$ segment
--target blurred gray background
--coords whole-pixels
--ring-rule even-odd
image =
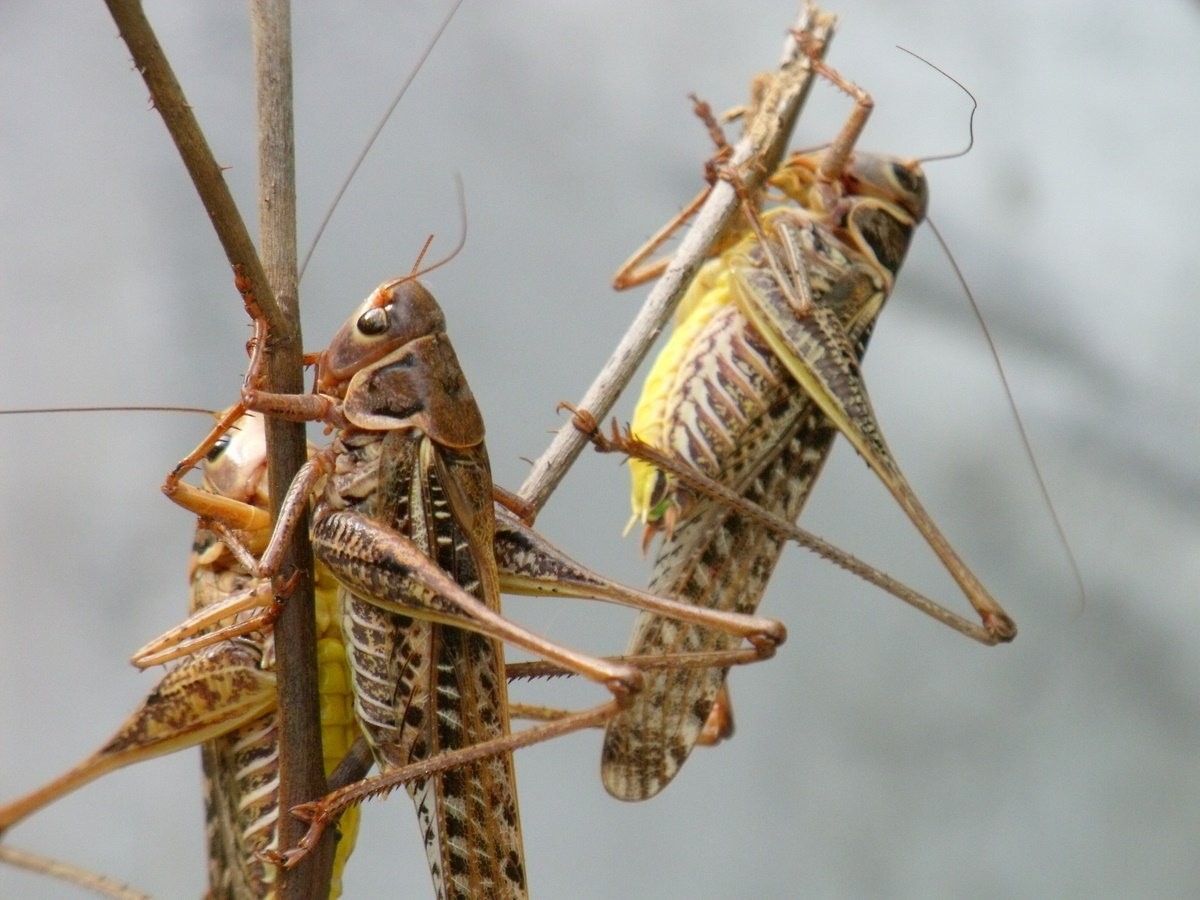
[[[1018,441],[993,364],[944,256],[922,231],[872,345],[865,372],[893,448],[935,517],[1022,627],[1014,646],[983,649],[797,550],[786,553],[763,609],[787,622],[791,637],[775,660],[733,676],[738,735],[718,750],[699,751],[665,795],[640,806],[611,801],[598,782],[599,735],[585,733],[518,754],[530,887],[539,897],[1038,896],[1193,896],[1200,886],[1200,511],[1200,376],[1196,202],[1200,200],[1195,106],[1183,97],[1200,82],[1200,8],[1189,2],[960,4],[845,1],[829,61],[878,101],[863,147],[903,155],[945,154],[964,144],[969,102],[954,85],[893,47],[908,46],[966,82],[980,99],[976,147],[967,158],[931,164],[932,209],[983,307],[1090,591],[1081,606]],[[452,174],[465,179],[471,235],[461,256],[430,278],[487,419],[497,481],[515,488],[557,424],[554,403],[579,397],[640,302],[606,288],[614,267],[696,190],[710,146],[685,97],[694,90],[722,109],[744,101],[751,74],[775,63],[794,3],[469,3],[459,13],[340,208],[302,285],[306,344],[316,350],[378,281],[407,270],[428,232],[446,249],[458,231]],[[57,14],[35,3],[0,6],[0,378],[4,406],[174,402],[219,407],[236,397],[249,331],[225,263],[181,166],[101,3]],[[182,615],[191,520],[158,495],[159,480],[207,427],[195,416],[77,415],[0,420],[0,798],[13,798],[93,751],[155,680],[127,665],[127,654]],[[307,242],[352,159],[447,5],[356,3],[295,12],[301,242]],[[198,896],[204,879],[198,761],[190,751],[113,775],[12,831],[11,843],[86,864],[163,897]],[[243,5],[154,5],[149,11],[245,211],[252,216],[255,172],[248,39]],[[957,608],[966,606],[887,495],[845,446],[838,446],[804,523]],[[620,532],[628,515],[626,473],[614,459],[585,455],[539,521],[560,545],[602,570],[640,585],[648,566]],[[348,897],[429,893],[411,805],[403,796],[370,806],[346,881]],[[622,650],[631,614],[564,603],[512,601],[511,614],[551,636],[598,653]],[[819,84],[795,138],[798,147],[827,141],[850,105]],[[66,889],[0,868],[0,896],[61,897]],[[584,684],[567,697],[595,703],[600,692]]]

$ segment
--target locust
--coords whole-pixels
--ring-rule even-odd
[[[100,749],[67,772],[25,796],[0,808],[0,833],[72,791],[113,770],[199,744],[203,762],[210,891],[218,897],[267,897],[272,891],[277,870],[260,855],[277,847],[278,797],[277,703],[271,629],[244,610],[272,601],[271,587],[221,537],[226,525],[239,529],[240,541],[260,550],[269,534],[265,475],[266,451],[262,417],[248,413],[239,417],[203,460],[203,490],[175,483],[171,495],[181,505],[202,516],[196,529],[189,568],[191,613],[190,626],[171,631],[134,655],[135,664],[144,667],[185,657],[160,680],[141,704]],[[349,750],[358,730],[350,710],[348,682],[335,587],[327,570],[316,570],[322,733],[326,772],[331,772]],[[340,874],[356,842],[356,809],[342,818],[331,896],[341,895]]]
[[[314,823],[299,847],[275,858],[287,866],[298,861],[345,808],[404,783],[416,806],[438,896],[523,896],[525,870],[511,752],[514,748],[608,720],[639,689],[642,675],[632,664],[595,659],[558,646],[499,616],[499,591],[597,597],[680,615],[732,631],[753,644],[736,654],[748,660],[769,655],[785,635],[779,623],[694,608],[611,584],[553,549],[511,513],[496,513],[480,414],[446,334],[444,314],[414,274],[383,284],[364,301],[317,359],[316,391],[307,395],[271,395],[255,387],[264,333],[259,330],[241,404],[248,409],[296,419],[324,421],[339,430],[331,447],[316,453],[291,485],[275,532],[257,567],[261,577],[277,577],[279,551],[314,495],[311,535],[315,555],[337,578],[356,717],[381,773],[293,811]],[[512,735],[509,727],[502,640],[606,685],[614,695],[609,702]]]
[[[673,333],[649,372],[627,436],[604,440],[585,417],[576,421],[606,448],[629,451],[634,520],[644,524],[643,546],[662,533],[648,589],[709,607],[750,613],[756,609],[787,538],[794,536],[983,644],[1011,641],[1017,631],[1011,619],[956,554],[920,503],[889,449],[870,403],[859,362],[928,203],[927,181],[918,162],[855,150],[873,104],[869,96],[812,55],[813,69],[855,99],[855,108],[832,143],[822,151],[792,153],[768,179],[768,194],[741,194],[745,219],[728,227],[680,303]],[[973,624],[793,526],[839,433],[844,435],[892,494],[978,611],[983,625]],[[668,785],[698,740],[726,735],[733,726],[721,669],[651,672],[644,692],[606,729],[601,774],[607,791],[620,799],[641,801]],[[629,642],[629,654],[692,652],[721,648],[725,636],[643,613]],[[665,228],[622,267],[614,282],[620,290],[659,272],[665,262],[642,265],[678,222]],[[715,173],[739,185],[739,173],[715,166]],[[702,103],[697,108],[717,135],[720,130]]]
[[[169,480],[170,497],[200,512],[210,497],[237,502],[235,510],[222,503],[212,510],[213,529],[198,531],[192,566],[204,577],[193,576],[192,613],[217,627],[231,616],[215,617],[228,608],[234,621],[213,631],[224,643],[248,640],[237,633],[248,631],[249,649],[269,665],[273,655],[272,629],[241,608],[251,599],[275,601],[269,584],[232,550],[242,544],[220,537],[229,532],[219,524],[237,525],[252,549],[262,547],[269,533],[268,498],[266,494],[266,441],[261,417],[249,412],[241,416],[206,457],[204,468],[206,495]],[[277,870],[263,856],[279,847],[278,758],[278,717],[274,711],[201,746],[204,777],[210,889],[219,896],[268,896],[272,890]],[[352,712],[346,654],[337,607],[336,585],[327,569],[318,566],[314,572],[323,764],[328,776],[344,758],[359,734]],[[358,826],[357,810],[342,818],[329,896],[341,896],[341,873],[354,847]],[[170,632],[134,655],[134,663],[142,667],[189,650],[189,643]],[[173,644],[174,650],[155,652],[160,646]]]

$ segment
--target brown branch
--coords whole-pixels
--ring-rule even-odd
[[[272,271],[269,279],[211,150],[138,0],[104,0],[191,177],[239,283],[252,296],[267,325],[264,389],[276,393],[302,392],[303,382],[296,276],[294,170],[292,136],[290,14],[285,0],[263,0],[252,4],[260,123],[260,202],[264,252]],[[311,564],[307,527],[298,530],[284,563],[284,574],[298,570],[309,574],[299,580],[275,628],[281,719],[281,769],[280,802],[282,809],[320,797],[324,791],[318,711]],[[307,453],[303,425],[267,420],[272,505],[276,510]],[[328,895],[333,847],[332,840],[307,863],[283,874],[280,897],[304,898]],[[281,815],[281,850],[290,847],[298,837],[294,819]]]
[[[617,398],[632,377],[673,312],[715,240],[737,208],[738,199],[731,185],[718,181],[678,247],[667,270],[652,289],[641,310],[605,366],[576,406],[591,412],[598,422],[606,418]],[[736,144],[729,164],[740,167],[751,158],[761,163],[743,170],[743,180],[752,192],[778,166],[813,79],[808,60],[793,38],[788,39],[783,61],[773,82],[777,89],[776,94],[747,125],[744,137]],[[537,461],[518,493],[535,511],[540,510],[586,444],[586,436],[573,427],[561,427],[552,443]],[[794,27],[796,31],[806,31],[815,37],[817,55],[822,55],[832,37],[835,17],[807,4]]]
[[[149,90],[153,104],[162,117],[207,212],[231,266],[243,273],[260,305],[272,332],[278,337],[287,333],[288,322],[276,303],[255,248],[214,156],[138,0],[104,0]]]
[[[251,4],[259,142],[259,214],[264,266],[287,326],[282,332],[270,331],[264,357],[269,391],[300,394],[303,390],[302,348],[298,298],[290,0],[255,0]],[[326,787],[322,758],[311,551],[307,523],[295,530],[281,569],[281,573],[305,572],[287,601],[274,629],[280,725],[279,848],[281,853],[295,846],[307,828],[286,811],[324,795]],[[274,519],[296,473],[306,460],[307,450],[304,424],[267,418],[267,434],[272,514]],[[332,829],[309,856],[297,866],[279,871],[279,897],[290,900],[329,896],[335,845]]]

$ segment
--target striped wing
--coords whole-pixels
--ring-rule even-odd
[[[383,771],[507,734],[507,701],[502,649],[497,642],[465,630],[385,611],[345,589],[345,620],[358,715]],[[383,441],[375,516],[409,539],[461,585],[496,610],[499,606],[498,584],[492,552],[491,476],[482,445],[459,454],[438,449],[431,441],[394,431]],[[512,754],[500,754],[406,785],[415,805],[438,897],[522,897],[526,889]]]
[[[766,340],[750,324],[734,296],[742,287],[737,268],[762,265],[761,250],[753,236],[705,265],[680,307],[686,315],[646,381],[657,393],[638,406],[649,421],[641,425],[636,413],[632,429],[637,436],[647,435],[661,448],[741,494],[748,501],[790,521],[799,514],[819,474],[837,431],[829,420],[799,388]],[[695,497],[649,466],[631,464],[635,486],[635,512],[648,522],[648,534],[665,527],[648,590],[703,606],[743,613],[755,612],[782,550],[782,539],[748,517],[705,497]],[[609,792],[623,800],[647,799],[666,786],[692,751],[726,676],[724,670],[682,669],[647,672],[646,689],[607,730],[602,757],[602,779]],[[804,214],[785,208],[766,214],[768,224],[785,217],[803,251],[804,271],[797,273],[804,293],[840,321],[848,338],[850,354],[860,359],[889,285],[874,280],[864,266],[854,266],[833,239]],[[640,655],[729,649],[735,644],[731,636],[645,613],[638,618],[627,652]]]

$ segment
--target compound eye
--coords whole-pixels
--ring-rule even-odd
[[[389,317],[386,308],[376,307],[365,311],[357,320],[357,328],[360,333],[366,336],[376,336],[384,333],[388,330]]]
[[[206,461],[210,463],[215,462],[222,457],[229,446],[231,442],[231,435],[227,433],[218,438],[205,457]]]
[[[891,168],[892,178],[897,185],[908,194],[916,194],[920,192],[922,188],[922,179],[918,179],[908,167],[894,162]]]

